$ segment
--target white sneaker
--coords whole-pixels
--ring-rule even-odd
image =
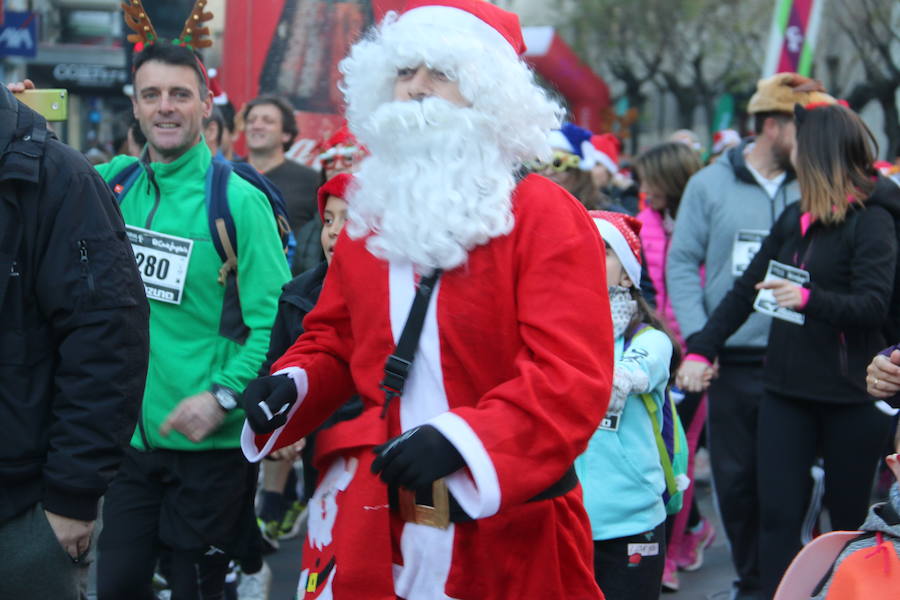
[[[253,574],[242,573],[240,579],[237,590],[238,600],[268,600],[269,596],[272,579],[272,571],[268,565],[264,560],[262,568],[257,572]]]

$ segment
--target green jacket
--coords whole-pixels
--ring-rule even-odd
[[[177,305],[150,299],[150,360],[140,421],[130,442],[133,447],[143,450],[142,429],[151,447],[179,450],[206,450],[238,447],[244,415],[240,408],[232,411],[219,429],[199,443],[193,443],[174,429],[166,438],[159,434],[159,426],[182,399],[209,390],[212,384],[223,385],[240,392],[256,373],[265,357],[281,287],[291,277],[269,204],[262,193],[238,176],[231,176],[228,185],[228,200],[237,231],[238,259],[237,275],[243,319],[250,332],[244,344],[240,345],[218,334],[224,291],[217,279],[222,262],[213,245],[206,210],[206,175],[212,156],[202,141],[172,163],[149,163],[159,190],[159,201],[156,207],[156,189],[144,169],[124,198],[121,208],[125,224],[194,240],[182,301]],[[120,156],[96,168],[107,181],[137,158]]]

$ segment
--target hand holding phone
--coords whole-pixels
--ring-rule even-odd
[[[66,89],[26,89],[15,94],[16,98],[43,116],[48,121],[65,121],[67,117],[68,94]]]

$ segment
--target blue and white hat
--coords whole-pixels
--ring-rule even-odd
[[[587,170],[582,166],[584,161],[583,144],[590,141],[592,133],[588,130],[572,123],[566,123],[558,130],[552,130],[549,135],[549,143],[552,148],[558,149],[578,156],[581,161],[579,167],[583,170]]]

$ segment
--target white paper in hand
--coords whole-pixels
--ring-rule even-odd
[[[763,289],[758,292],[753,307],[756,311],[799,325],[805,324],[805,315],[792,309],[779,306],[772,290]],[[801,286],[809,281],[809,273],[804,270],[772,260],[770,260],[767,272],[764,281],[771,281],[784,280]]]

